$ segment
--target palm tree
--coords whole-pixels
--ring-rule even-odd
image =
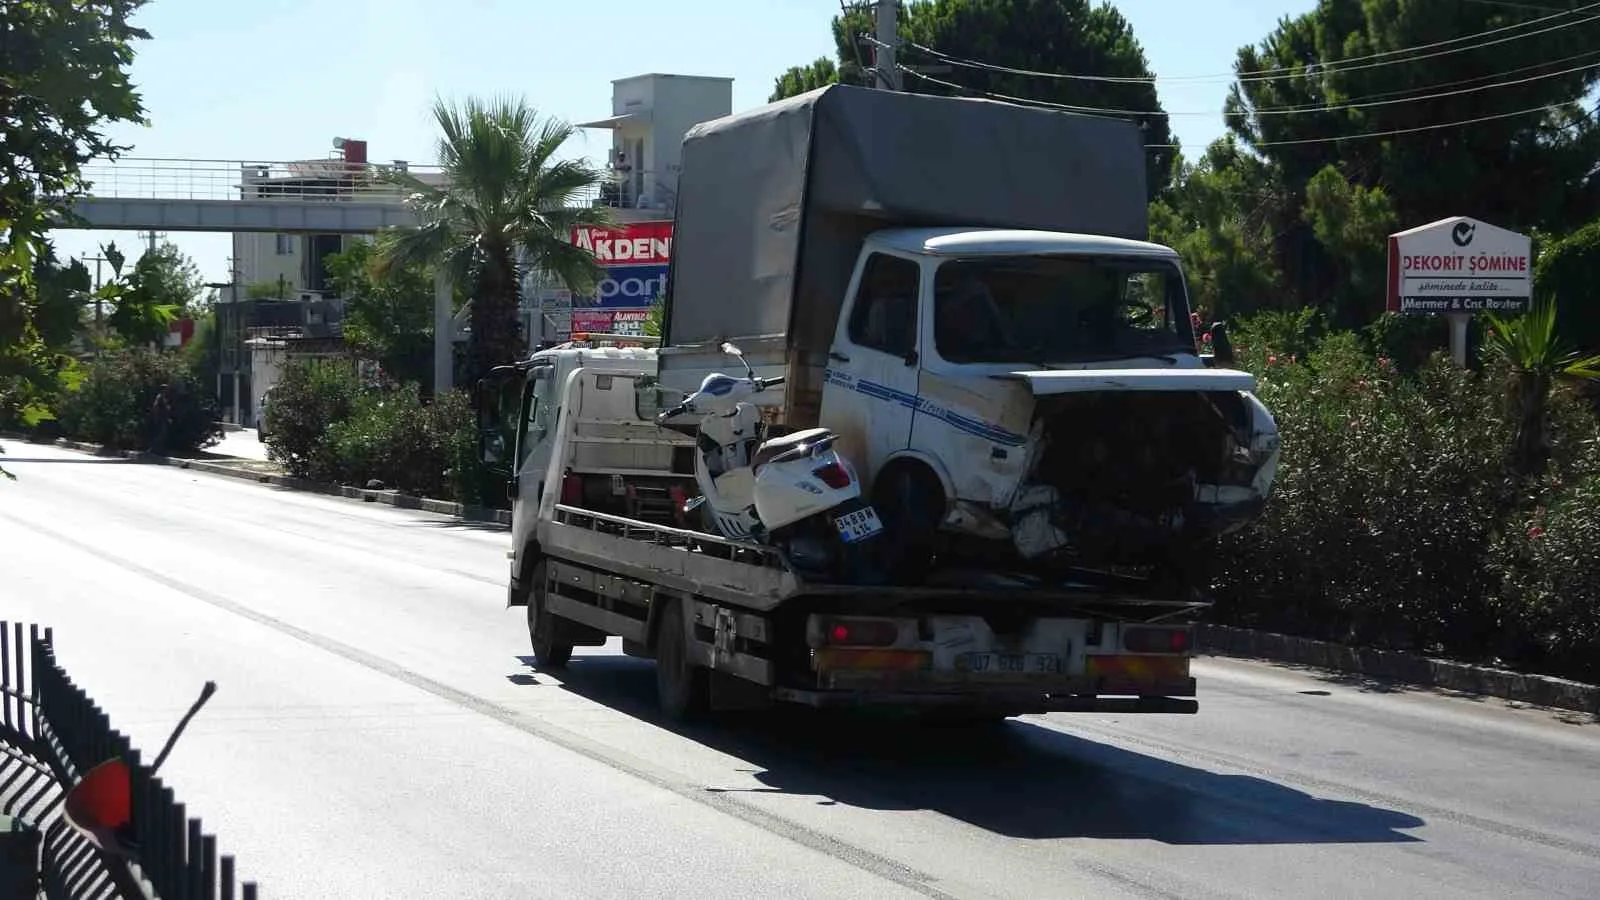
[[[556,153],[574,133],[571,124],[541,116],[521,99],[469,100],[456,106],[437,100],[432,111],[441,132],[437,150],[445,181],[442,186],[429,185],[407,172],[389,172],[388,177],[412,191],[409,201],[421,220],[419,228],[387,231],[380,238],[373,263],[375,276],[415,262],[442,267],[456,284],[468,286],[471,306],[468,377],[471,384],[493,367],[515,361],[524,351],[518,312],[521,280],[519,262],[553,274],[575,292],[591,291],[601,273],[591,254],[572,243],[570,236],[576,226],[610,224],[607,210],[579,204],[602,178],[601,171],[580,160],[555,160]]]
[[[1541,472],[1548,456],[1546,416],[1552,381],[1558,377],[1600,379],[1600,355],[1584,356],[1557,333],[1555,301],[1547,298],[1536,301],[1522,317],[1508,321],[1490,313],[1487,317],[1490,327],[1487,337],[1488,348],[1511,365],[1515,378],[1514,393],[1518,419],[1512,455],[1513,470],[1523,475],[1536,475]]]

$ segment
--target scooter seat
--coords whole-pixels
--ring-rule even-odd
[[[834,435],[831,429],[818,427],[799,431],[766,441],[756,453],[752,459],[750,467],[752,474],[758,471],[775,457],[800,445],[813,442],[825,437]]]

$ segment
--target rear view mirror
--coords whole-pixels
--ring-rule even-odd
[[[1205,360],[1205,364],[1214,367],[1218,365],[1234,365],[1234,342],[1227,340],[1227,322],[1212,322],[1210,331],[1206,331],[1211,337],[1211,351],[1206,354],[1200,354],[1200,359]]]
[[[1236,357],[1227,333],[1227,325],[1223,322],[1215,322],[1211,327],[1210,332],[1212,339],[1212,355],[1216,362],[1228,366],[1235,365]]]
[[[512,367],[501,367],[493,370],[475,385],[473,400],[477,416],[478,455],[480,462],[494,470],[506,469],[509,456],[507,423],[509,419],[506,410],[515,408],[515,400],[508,407],[507,394],[521,382],[521,373]]]

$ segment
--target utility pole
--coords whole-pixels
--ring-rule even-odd
[[[108,261],[104,256],[88,256],[80,258],[85,261],[92,261],[96,262],[93,294],[95,314],[95,332],[97,337],[102,328],[103,314],[103,303],[99,292],[102,285],[102,264]]]
[[[896,63],[898,0],[876,0],[875,11],[875,22],[876,42],[874,46],[874,68],[875,72],[874,87],[897,92],[901,90],[901,74]]]

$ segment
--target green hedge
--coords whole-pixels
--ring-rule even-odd
[[[221,435],[218,412],[210,386],[204,384],[191,367],[178,355],[148,350],[129,350],[110,353],[87,364],[84,380],[60,399],[57,426],[60,434],[69,438],[98,443],[117,449],[150,451],[168,454],[190,454],[216,441]],[[165,403],[156,403],[165,387]]]
[[[266,442],[271,458],[280,461],[293,475],[331,483],[364,486],[372,482],[416,495],[477,502],[475,421],[467,396],[462,391],[450,391],[424,405],[416,385],[386,386],[362,385],[351,366],[343,361],[298,361],[286,366],[266,409]]]
[[[1553,462],[1548,478],[1530,485],[1511,476],[1506,464],[1514,427],[1504,367],[1464,372],[1436,353],[1408,376],[1353,334],[1341,333],[1282,350],[1304,339],[1273,319],[1240,328],[1241,363],[1260,377],[1259,394],[1278,419],[1284,448],[1271,503],[1260,522],[1223,542],[1217,560],[1218,620],[1316,638],[1435,654],[1593,680],[1600,677],[1600,424],[1570,386],[1559,389],[1551,402]]]

